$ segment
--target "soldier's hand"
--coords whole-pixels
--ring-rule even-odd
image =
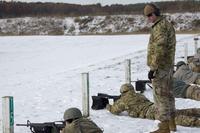
[[[112,105],[108,104],[106,105],[106,109],[110,111],[111,106]]]
[[[155,79],[154,73],[155,71],[150,70],[148,74],[148,78],[151,82],[154,77]]]

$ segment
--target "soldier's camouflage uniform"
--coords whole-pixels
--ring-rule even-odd
[[[184,81],[180,80],[174,79],[173,84],[173,88],[174,96],[177,98],[186,98],[195,100],[200,101],[200,88],[199,86],[186,84]]]
[[[120,99],[116,100],[113,105],[107,105],[107,110],[108,110],[112,113],[117,115],[124,111],[127,111],[129,116],[136,118],[139,118],[154,119],[152,120],[157,119],[158,114],[157,113],[156,109],[153,103],[146,98],[146,97],[141,94],[135,93],[134,90],[129,90],[121,95]],[[194,127],[200,127],[200,119],[199,121],[200,115],[200,108],[192,108],[190,109],[186,109],[176,110],[175,113],[175,121],[177,125],[187,126]]]
[[[200,85],[200,73],[193,72],[189,67],[188,65],[183,65],[179,67],[173,75],[173,77],[177,79],[177,80],[181,80],[187,83],[188,84],[196,84]]]
[[[150,68],[150,70],[155,71],[154,77],[155,75],[155,77],[152,81],[155,106],[157,109],[159,117],[157,118],[161,121],[169,120],[169,119],[173,118],[175,109],[175,102],[173,94],[172,85],[172,80],[174,61],[176,42],[175,31],[171,23],[170,23],[163,17],[158,17],[158,18],[152,27],[151,30],[150,41],[149,39],[147,58],[147,64]]]
[[[103,133],[103,131],[92,121],[86,118],[80,118],[76,120],[75,120],[71,123],[66,125],[64,129],[60,132],[63,133]]]
[[[198,54],[195,54],[193,58],[191,58],[188,62],[189,66],[193,72],[195,72],[200,73],[200,53],[196,53]],[[200,52],[200,51],[199,50],[199,52]]]

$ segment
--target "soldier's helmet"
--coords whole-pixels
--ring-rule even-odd
[[[127,84],[123,84],[120,88],[120,93],[125,93],[131,90],[135,91],[134,90],[134,86],[133,88],[132,84],[126,83]]]
[[[187,64],[183,61],[179,61],[179,63],[178,61],[176,65],[177,69],[180,67],[180,66],[185,65]]]
[[[198,48],[197,51],[198,54],[200,54],[200,48]]]
[[[68,120],[72,119],[81,118],[82,116],[82,115],[81,111],[77,108],[70,108],[66,110],[63,117],[65,121]]]

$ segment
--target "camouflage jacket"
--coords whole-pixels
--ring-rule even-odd
[[[178,70],[174,73],[173,77],[177,79],[178,80],[182,80],[188,84],[194,83],[196,80],[200,75],[199,73],[196,73],[192,71],[189,67],[190,66],[185,65],[181,65],[183,66],[180,66]]]
[[[129,91],[127,92],[122,94],[120,98],[121,99],[116,100],[113,105],[107,105],[107,107],[106,107],[110,112],[114,114],[118,114],[122,112],[123,111],[127,111],[129,115],[129,116],[137,118],[157,119],[158,115],[157,113],[158,113],[153,103],[149,101],[146,97],[141,94],[136,93],[133,91]],[[198,120],[200,115],[200,109],[198,108],[189,108],[191,109],[186,109],[176,110],[176,112],[175,121],[177,125],[188,126],[193,127],[195,126],[200,127],[200,121]]]
[[[121,95],[120,99],[114,102],[114,104],[109,107],[111,108],[107,109],[112,113],[117,115],[118,114],[124,111],[127,111],[129,115],[129,116],[137,118],[138,117],[142,118],[146,118],[147,117],[146,115],[149,109],[149,107],[153,105],[153,103],[149,101],[146,97],[141,94],[136,93],[133,91],[129,91]],[[151,114],[155,115],[155,112]]]
[[[175,31],[171,23],[167,21],[164,17],[158,17],[158,18],[154,24],[151,29],[151,33],[149,42],[148,46],[147,57],[147,64],[150,68],[151,70],[164,69],[166,70],[167,69],[173,68],[174,62],[176,39],[175,35]]]
[[[88,119],[84,118],[79,118],[81,119],[78,119],[69,124],[68,123],[65,127],[61,132],[62,133],[103,133],[103,131],[92,121]]]

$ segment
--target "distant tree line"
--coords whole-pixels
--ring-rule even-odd
[[[141,14],[143,13],[143,9],[146,3],[132,4],[125,5],[119,4],[109,5],[103,6],[99,3],[91,5],[80,5],[76,4],[58,3],[46,3],[38,2],[34,3],[18,2],[10,2],[0,1],[0,18],[17,17],[22,17],[29,16],[33,17],[50,16],[58,16],[62,17],[71,16],[75,16],[96,15],[105,15],[126,14]],[[200,10],[200,1],[198,0],[177,0],[175,1],[156,2],[156,3],[164,13],[169,12],[169,13],[184,12],[199,12]]]

